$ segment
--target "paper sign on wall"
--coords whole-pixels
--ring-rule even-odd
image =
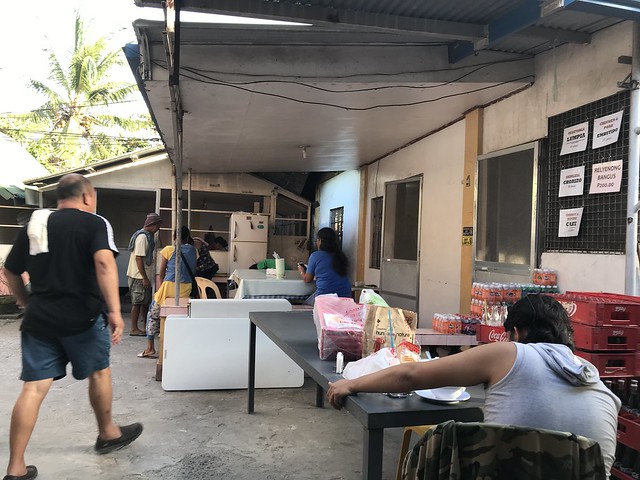
[[[564,129],[562,148],[561,149],[560,156],[564,155],[579,152],[586,150],[587,145],[589,122],[585,122]]]
[[[592,149],[596,149],[616,142],[618,141],[623,114],[623,110],[613,114],[594,119],[592,145]]]
[[[574,237],[578,236],[583,210],[583,206],[578,208],[568,209],[561,209],[560,212],[558,237]]]
[[[616,192],[620,191],[623,169],[622,160],[613,161],[604,163],[594,164],[592,168],[592,175],[589,193],[594,194]]]
[[[584,165],[582,166],[561,170],[560,179],[559,192],[558,197],[564,197],[582,195],[584,187],[584,172],[585,168]]]

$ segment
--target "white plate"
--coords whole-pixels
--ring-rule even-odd
[[[454,404],[463,401],[468,401],[471,397],[469,393],[465,391],[460,394],[457,398],[445,400],[433,393],[432,390],[426,389],[428,390],[420,390],[414,391],[417,395],[425,399],[436,403],[447,404]]]

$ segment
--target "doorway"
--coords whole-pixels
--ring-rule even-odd
[[[382,295],[390,306],[398,307],[418,312],[419,288],[420,225],[422,189],[422,175],[406,179],[385,184],[385,194],[382,259],[380,276],[381,290]]]

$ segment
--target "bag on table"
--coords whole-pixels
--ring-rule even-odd
[[[343,377],[347,379],[354,379],[386,368],[400,363],[398,359],[390,348],[383,348],[381,350],[359,360],[350,362],[345,366],[343,373]]]
[[[353,360],[361,358],[362,354],[363,322],[366,307],[355,303],[352,298],[343,298],[333,294],[316,296],[314,305],[313,316],[318,336],[319,355],[322,360],[335,359],[337,352],[343,352],[345,360]]]
[[[398,308],[367,305],[367,309],[364,322],[364,329],[362,355],[366,356],[379,349],[386,347],[397,347],[402,341],[414,342],[416,325],[417,325],[417,314],[411,311]],[[391,328],[388,326],[391,319]],[[376,343],[380,344],[376,349]],[[393,335],[393,341],[390,339]]]

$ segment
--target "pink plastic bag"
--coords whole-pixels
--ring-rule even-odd
[[[318,337],[319,355],[322,360],[335,359],[337,352],[343,352],[345,360],[355,360],[361,358],[362,354],[363,324],[366,307],[356,303],[350,298],[339,297],[334,294],[316,296],[314,307],[313,316],[317,331]]]

